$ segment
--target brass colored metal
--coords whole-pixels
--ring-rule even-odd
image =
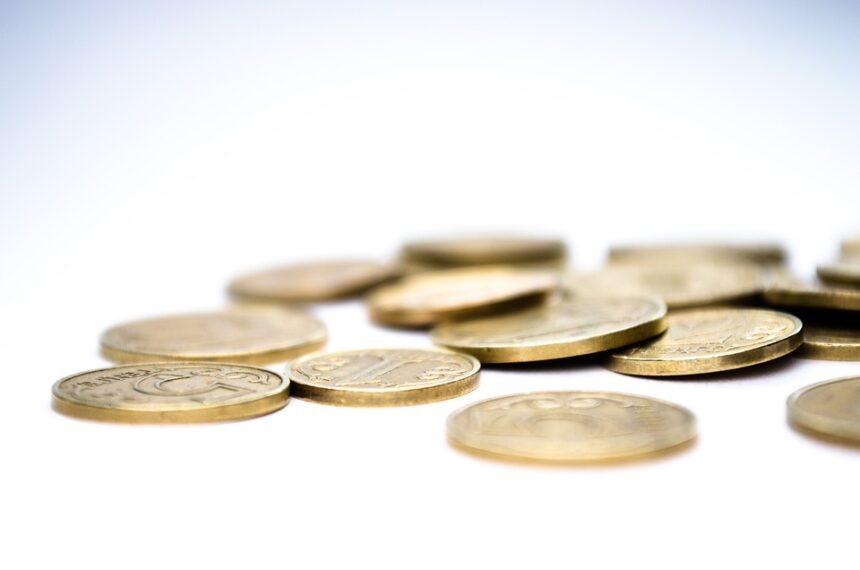
[[[802,346],[797,355],[807,358],[825,360],[860,361],[860,328],[854,328],[836,327],[827,325],[813,324],[806,322],[804,326],[804,338]]]
[[[405,244],[401,251],[401,257],[404,261],[431,264],[438,267],[445,266],[449,267],[491,264],[515,264],[533,262],[542,262],[562,260],[566,255],[566,248],[564,242],[558,239],[503,235],[489,235],[485,236],[459,237],[444,239],[413,241]]]
[[[845,311],[860,311],[860,290],[851,288],[814,284],[808,284],[792,279],[780,279],[769,287],[764,294],[764,300],[769,304],[782,307],[827,309]]]
[[[507,459],[549,462],[600,462],[645,456],[676,447],[694,438],[696,434],[695,418],[691,412],[678,405],[642,396],[610,392],[570,391],[566,392],[538,392],[510,395],[473,403],[452,413],[447,419],[447,432],[450,441],[464,450]]]
[[[667,317],[668,330],[660,337],[636,346],[624,348],[610,354],[605,365],[612,370],[626,374],[646,376],[677,376],[701,374],[736,369],[769,361],[788,354],[800,346],[803,338],[801,321],[792,315],[775,311],[759,309],[715,308],[672,313]]]
[[[860,442],[860,381],[860,377],[846,377],[814,384],[798,390],[789,397],[787,403],[788,418],[794,425],[818,435]]]
[[[348,406],[398,406],[418,404],[453,398],[474,390],[477,386],[480,368],[480,364],[473,356],[435,349],[368,349],[311,354],[296,360],[288,368],[294,396],[328,404]]]
[[[844,261],[819,265],[817,269],[818,276],[824,283],[840,287],[860,288],[860,257],[850,261]]]
[[[326,340],[326,329],[322,322],[310,315],[294,309],[264,306],[245,306],[214,312],[167,316],[122,324],[112,327],[103,334],[101,340],[102,354],[108,359],[119,362],[147,362],[168,360],[237,362],[262,364],[283,361],[321,348]]]
[[[541,300],[558,286],[558,277],[550,272],[522,270],[506,266],[489,266],[473,268],[462,268],[418,274],[407,277],[396,283],[378,288],[367,299],[370,317],[378,323],[397,326],[427,326],[445,319],[511,307],[518,302],[533,303]]]
[[[240,277],[234,280],[229,286],[230,294],[239,299],[281,302],[304,302],[323,301],[347,297],[363,293],[373,287],[398,276],[401,271],[393,265],[379,262],[356,260],[337,260],[333,261],[310,262],[288,265]]]
[[[727,260],[744,260],[759,264],[767,265],[783,263],[787,257],[787,253],[782,245],[775,243],[693,243],[689,244],[664,244],[616,246],[609,249],[609,262],[646,262],[674,260],[678,262],[689,261],[696,261],[700,263],[704,258],[711,258]]]
[[[96,420],[139,423],[186,423],[230,420],[258,416],[272,412],[285,406],[289,397],[289,382],[273,372],[248,366],[222,363],[202,362],[164,362],[126,365],[84,372],[61,379],[53,387],[53,401],[55,409],[67,415]]]
[[[844,239],[841,243],[840,251],[842,259],[847,260],[855,260],[860,259],[860,235]]]
[[[501,363],[535,361],[562,358],[609,350],[641,341],[659,334],[665,330],[666,305],[654,297],[631,297],[627,298],[578,298],[519,312],[473,320],[445,322],[432,330],[432,338],[435,343],[451,349],[469,353],[486,363]]]

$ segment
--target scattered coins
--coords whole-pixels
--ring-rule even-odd
[[[80,373],[60,380],[53,385],[54,408],[65,414],[95,420],[142,423],[179,423],[229,420],[263,415],[284,407],[288,400],[289,383],[273,372],[253,367],[232,364],[201,362],[168,362],[126,365]]]
[[[397,277],[399,272],[394,265],[379,262],[355,260],[310,262],[288,265],[239,277],[230,284],[229,291],[235,297],[241,299],[280,302],[303,302],[322,301],[347,297],[362,293],[377,285]]]
[[[604,295],[619,296],[655,296],[661,298],[670,309],[695,307],[748,299],[760,293],[764,287],[764,275],[761,269],[755,265],[742,263],[656,263],[652,264],[613,265],[594,273],[575,273],[568,276],[567,287],[571,295],[598,296]]]
[[[662,261],[673,260],[682,261],[701,260],[705,258],[745,260],[764,265],[783,263],[787,257],[786,251],[780,244],[772,243],[749,243],[725,244],[715,243],[711,244],[663,244],[627,246],[617,246],[610,248],[609,255],[610,262],[626,261]]]
[[[812,324],[804,322],[804,337],[802,347],[798,354],[804,357],[813,359],[832,360],[860,361],[860,329],[856,329],[826,325]]]
[[[823,382],[804,387],[791,395],[787,402],[789,420],[797,427],[820,435],[860,442],[860,377],[848,377]]]
[[[802,341],[802,325],[800,320],[792,315],[775,311],[759,309],[720,308],[685,311],[671,314],[667,317],[668,329],[662,336],[637,346],[620,349],[609,356],[606,366],[612,370],[626,374],[648,376],[676,376],[700,374],[729,370],[766,362],[788,354],[800,346]]]
[[[326,340],[326,327],[313,316],[294,309],[253,306],[214,312],[167,316],[117,325],[106,331],[101,338],[102,355],[115,362],[142,362],[166,360],[195,360],[264,363],[278,362],[321,348]]]
[[[314,354],[297,359],[288,369],[294,396],[329,404],[348,406],[397,406],[418,404],[457,397],[477,388],[480,364],[473,356],[440,350],[426,349],[368,349]]]
[[[397,283],[381,287],[370,295],[367,302],[371,318],[381,324],[399,326],[427,326],[447,318],[478,314],[539,301],[556,288],[558,280],[554,274],[548,272],[524,270],[505,266],[490,266],[486,267],[452,269],[409,276]]]
[[[837,286],[845,286],[849,287],[860,288],[860,259],[853,262],[845,261],[819,265],[817,269],[818,276],[823,282]]]
[[[570,392],[540,392],[512,395],[481,401],[457,410],[448,417],[447,426],[448,440],[464,450],[503,458],[558,462],[595,462],[624,459],[647,455],[673,448],[694,438],[696,434],[695,417],[686,409],[674,404],[641,396],[609,392]]]
[[[483,236],[414,241],[405,244],[401,251],[401,258],[407,262],[430,264],[439,267],[447,267],[492,264],[512,264],[563,260],[567,254],[564,242],[558,239],[517,236],[490,236]]]
[[[782,307],[828,309],[842,311],[860,311],[860,289],[855,289],[814,284],[807,284],[794,280],[782,279],[770,286],[764,293],[764,299],[769,304]]]
[[[603,351],[638,342],[665,331],[666,305],[654,297],[633,297],[628,298],[579,298],[515,313],[473,320],[443,323],[433,330],[432,336],[434,343],[456,350],[469,353],[486,363],[502,363],[536,361],[569,357]]]

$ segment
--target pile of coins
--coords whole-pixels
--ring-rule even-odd
[[[63,413],[90,419],[129,422],[202,422],[254,417],[283,408],[290,396],[340,406],[402,406],[455,398],[476,389],[482,363],[505,364],[573,358],[597,354],[608,370],[643,377],[674,377],[692,382],[706,375],[766,363],[793,353],[812,359],[860,360],[860,238],[844,240],[839,261],[818,266],[819,283],[803,283],[786,270],[786,251],[778,244],[736,244],[629,246],[611,248],[605,267],[589,273],[568,270],[565,243],[549,238],[486,236],[409,242],[396,261],[336,260],[288,265],[236,278],[227,288],[237,303],[221,311],[160,317],[112,326],[101,337],[102,355],[121,365],[68,376],[53,386],[54,408]],[[555,462],[592,462],[640,457],[679,447],[697,436],[693,413],[678,405],[643,396],[601,391],[559,391],[517,394],[476,402],[452,413],[447,420],[448,440],[463,450],[503,458]],[[370,320],[382,326],[427,329],[436,348],[364,348],[335,352],[319,352],[328,338],[325,325],[306,311],[306,304],[364,295]],[[860,441],[860,377],[828,381],[804,388],[788,398],[788,417],[797,428],[822,436]],[[283,376],[256,366],[291,360]]]

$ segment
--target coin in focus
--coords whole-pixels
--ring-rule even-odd
[[[454,412],[447,419],[448,440],[464,450],[504,458],[556,462],[596,462],[633,458],[671,449],[691,440],[696,436],[695,418],[691,412],[678,405],[642,396],[610,392],[561,391],[517,394],[476,402]]]
[[[666,261],[673,260],[680,262],[698,260],[700,263],[703,258],[723,259],[729,261],[733,259],[767,265],[784,263],[787,257],[787,253],[782,245],[775,243],[691,243],[689,244],[664,244],[615,246],[610,248],[609,255],[610,262]]]
[[[488,236],[455,237],[442,239],[411,241],[405,244],[401,251],[401,259],[407,262],[430,264],[439,267],[447,267],[492,264],[511,264],[560,261],[566,257],[566,248],[564,242],[560,239],[504,235]]]
[[[101,337],[102,354],[108,359],[119,362],[141,362],[165,360],[195,360],[261,363],[279,362],[321,348],[326,340],[326,328],[318,319],[301,311],[277,307],[248,306],[219,311],[166,316],[120,324],[109,329]]]
[[[558,279],[553,273],[518,269],[506,266],[488,266],[484,267],[453,269],[413,275],[393,284],[380,287],[369,296],[367,302],[371,319],[381,324],[399,326],[427,326],[447,318],[471,315],[540,302],[557,287]]]
[[[289,383],[273,372],[248,366],[223,363],[197,362],[163,362],[126,365],[85,372],[67,377],[56,382],[53,387],[53,403],[56,410],[68,415],[96,420],[141,423],[182,423],[230,420],[259,416],[285,407],[289,397]]]
[[[807,284],[794,279],[783,278],[778,280],[766,289],[764,293],[764,299],[768,304],[781,307],[826,309],[838,311],[860,311],[860,290],[846,287],[840,287],[818,284]]]
[[[855,288],[860,288],[860,260],[844,261],[819,265],[817,269],[817,275],[823,282],[831,285]]]
[[[479,319],[442,323],[433,330],[432,338],[435,343],[451,349],[471,354],[486,363],[502,363],[536,361],[569,357],[608,350],[639,342],[665,331],[666,305],[654,297],[631,297],[626,298],[578,298],[523,311]]]
[[[860,377],[847,377],[814,384],[803,388],[792,394],[787,401],[788,416],[791,424],[819,435],[860,442]]]
[[[738,301],[751,298],[763,291],[765,280],[764,273],[759,267],[746,263],[692,263],[686,264],[657,263],[653,264],[629,264],[613,265],[592,273],[573,273],[568,276],[566,286],[571,295],[596,296],[655,296],[662,299],[670,309],[686,308]]]
[[[328,404],[348,406],[397,406],[418,404],[453,398],[469,392],[477,387],[480,364],[473,356],[435,349],[367,349],[311,354],[298,359],[289,366],[288,371],[294,396]]]
[[[281,302],[304,302],[323,301],[348,297],[362,293],[377,285],[397,277],[400,271],[392,265],[373,261],[352,260],[328,261],[297,263],[239,277],[230,283],[229,290],[231,295],[239,299]]]
[[[625,374],[647,376],[677,376],[701,374],[736,369],[769,361],[788,354],[800,346],[802,341],[802,324],[798,318],[786,313],[761,309],[715,308],[671,313],[667,318],[668,330],[661,336],[636,346],[624,348],[610,354],[605,365],[610,369]]]
[[[804,325],[804,336],[802,348],[797,352],[800,356],[813,359],[828,360],[860,361],[860,328],[852,328],[818,324],[810,324],[805,320]]]

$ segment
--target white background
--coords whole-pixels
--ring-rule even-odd
[[[404,238],[465,230],[533,231],[566,237],[578,268],[598,265],[609,243],[684,237],[782,240],[791,248],[794,269],[809,276],[817,262],[833,257],[839,236],[860,231],[860,106],[860,17],[851,2],[626,3],[429,1],[413,3],[93,3],[4,3],[0,8],[0,347],[4,361],[0,524],[3,568],[500,567],[855,567],[858,451],[808,439],[787,428],[783,401],[794,389],[813,382],[860,372],[860,364],[788,360],[702,382],[660,381],[619,376],[588,362],[484,371],[480,389],[457,400],[399,409],[341,409],[296,400],[280,413],[250,421],[198,426],[124,426],[73,420],[50,410],[50,386],[61,376],[104,365],[97,353],[98,334],[114,322],[155,314],[220,307],[229,277],[271,262],[334,256],[390,257]],[[448,447],[443,433],[446,414],[470,401],[517,391],[566,388],[623,390],[678,401],[698,414],[701,436],[694,448],[660,460],[612,467],[537,468],[476,459]],[[426,344],[426,336],[371,327],[357,302],[317,308],[330,330],[330,349]]]

